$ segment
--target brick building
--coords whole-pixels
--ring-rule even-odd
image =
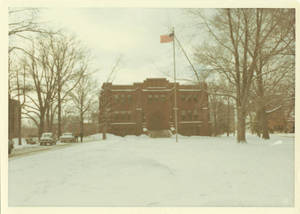
[[[10,139],[18,137],[19,132],[20,128],[20,117],[21,109],[20,104],[17,100],[11,99],[9,99],[8,112],[9,115],[8,120],[8,138]]]
[[[150,130],[174,129],[174,84],[163,78],[146,79],[143,83],[135,83],[132,85],[112,85],[112,83],[104,83],[102,86],[102,93],[99,99],[99,112],[100,130],[103,124],[108,124],[107,128],[107,132],[123,136],[128,134],[135,135],[142,134],[145,129]],[[178,109],[177,113],[178,117],[178,133],[184,135],[195,135],[210,136],[210,131],[208,101],[208,96],[206,90],[206,85],[204,82],[201,86],[189,85],[181,85],[177,82],[177,103]]]

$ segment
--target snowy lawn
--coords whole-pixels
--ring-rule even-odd
[[[22,157],[9,159],[9,206],[293,206],[294,202],[294,137],[272,135],[270,140],[266,141],[260,139],[255,136],[247,136],[248,144],[236,144],[234,136],[210,137],[187,137],[179,136],[179,143],[176,143],[174,138],[160,138],[153,139],[146,136],[135,136],[119,137],[108,135],[108,140],[83,143],[57,150],[50,150]],[[90,139],[99,139],[98,135]]]

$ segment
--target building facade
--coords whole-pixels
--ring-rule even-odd
[[[174,122],[175,112],[174,105],[175,101],[174,96],[174,84],[163,78],[146,79],[143,83],[135,83],[131,85],[114,85],[111,83],[104,83],[102,86],[102,92],[99,98],[99,123],[100,131],[105,128],[107,132],[122,136],[127,135],[139,135],[145,132],[145,130],[162,130],[167,129],[174,130],[175,126]],[[177,98],[177,103],[178,133],[184,135],[196,135],[209,136],[211,133],[209,119],[208,96],[205,82],[201,86],[191,85],[181,85],[177,82],[176,86]]]
[[[13,99],[9,99],[8,114],[9,114],[8,121],[8,138],[10,139],[18,137],[18,136],[20,129],[20,116],[21,110],[20,103],[16,100]]]

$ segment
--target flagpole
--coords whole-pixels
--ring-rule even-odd
[[[175,54],[175,30],[173,26],[173,55],[174,71],[174,111],[175,117],[174,117],[176,137],[176,142],[178,142],[178,129],[177,112],[178,111],[177,104],[177,90],[176,86],[177,88],[176,79],[176,71]]]

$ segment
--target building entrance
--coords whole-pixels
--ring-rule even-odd
[[[162,112],[158,111],[154,112],[150,115],[148,122],[148,129],[151,130],[159,130],[168,129],[168,123],[166,123],[166,119],[164,114]]]

